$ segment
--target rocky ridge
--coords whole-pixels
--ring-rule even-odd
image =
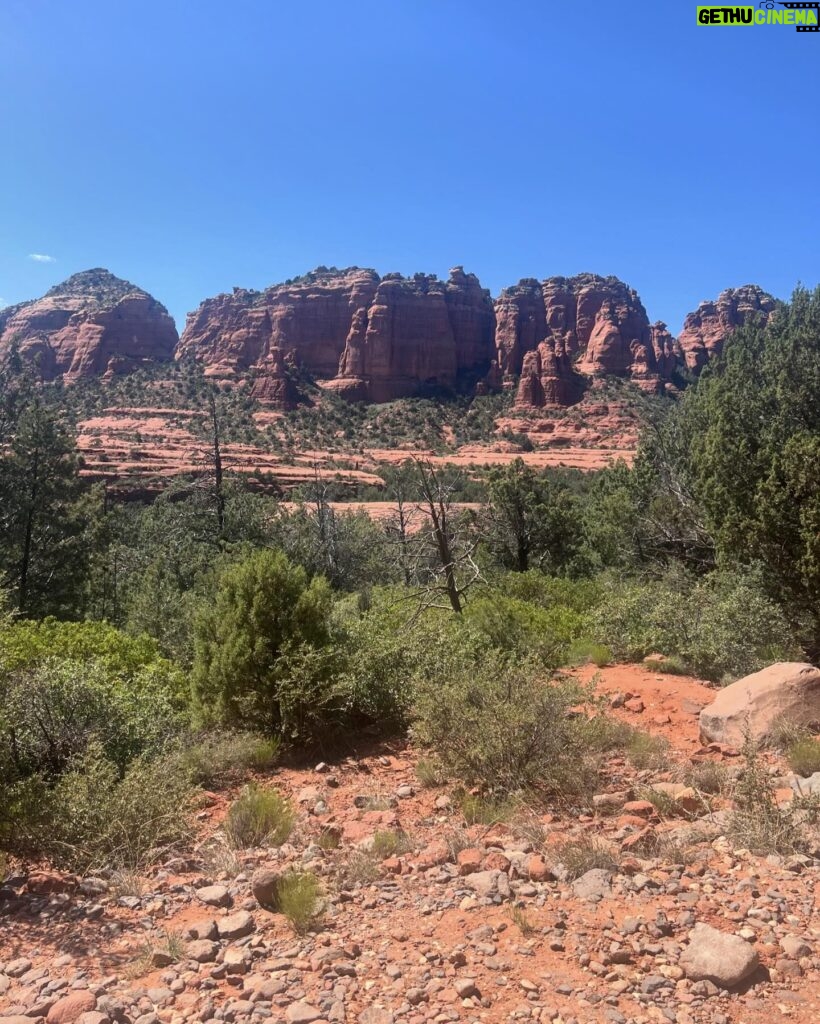
[[[205,300],[188,318],[181,339],[164,307],[147,293],[100,268],[76,274],[41,298],[0,311],[0,354],[16,341],[24,358],[36,359],[44,380],[106,376],[187,357],[200,361],[208,378],[228,384],[250,379],[252,396],[270,408],[287,410],[300,400],[294,378],[302,371],[324,388],[348,400],[380,403],[432,392],[514,390],[516,411],[575,406],[606,376],[630,381],[648,393],[672,391],[682,367],[698,373],[707,360],[720,352],[727,336],[754,315],[768,317],[776,301],[754,284],[726,291],[688,316],[677,342],[662,322],[651,323],[636,291],[617,279],[586,273],[567,278],[525,279],[493,299],[476,277],[455,266],[445,282],[425,273],[407,277],[354,267],[343,270],[320,268],[300,278],[258,292],[240,288]]]

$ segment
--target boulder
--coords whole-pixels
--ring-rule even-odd
[[[699,721],[701,737],[705,742],[715,742],[734,747],[742,747],[747,733],[755,741],[764,742],[771,738],[772,729],[779,720],[810,728],[820,723],[820,669],[806,663],[776,663],[758,672],[741,679],[722,690],[714,701],[702,710]]]
[[[689,935],[689,944],[680,958],[680,965],[689,979],[695,981],[706,980],[725,988],[733,988],[755,971],[759,962],[758,954],[752,945],[740,937],[723,932],[704,924],[696,924]]]

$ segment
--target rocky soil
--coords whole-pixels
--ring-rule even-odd
[[[696,680],[660,674],[648,667],[603,669],[599,683],[617,717],[672,740],[673,763],[664,770],[631,768],[622,758],[611,758],[592,813],[522,813],[503,824],[467,826],[449,787],[423,787],[416,773],[418,754],[404,744],[383,745],[313,766],[281,768],[260,781],[289,795],[299,809],[297,828],[285,847],[234,852],[226,848],[220,829],[232,792],[206,794],[196,842],[143,874],[70,877],[47,868],[17,873],[0,891],[0,1024],[179,1024],[206,1021],[375,1024],[530,1020],[568,1024],[643,1022],[762,1024],[781,1019],[808,1024],[820,1014],[820,919],[817,915],[818,861],[807,857],[759,857],[735,847],[724,834],[725,802],[694,793],[679,781],[691,766],[714,761],[735,772],[736,751],[699,744],[697,715],[714,693]],[[321,923],[302,936],[259,902],[273,878],[290,864],[308,868],[321,877],[326,900]],[[612,861],[569,876],[570,851],[594,837]],[[648,785],[662,785],[688,814],[664,819],[643,796]],[[400,831],[408,840],[394,855],[380,861],[369,850],[376,832]]]

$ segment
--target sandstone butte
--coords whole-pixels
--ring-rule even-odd
[[[62,378],[67,382],[98,376],[108,377],[139,367],[172,361],[178,342],[178,334],[173,320],[164,306],[145,291],[101,268],[96,268],[76,274],[49,290],[42,298],[0,309],[0,357],[16,343],[22,357],[36,362],[43,380]]]
[[[38,299],[0,310],[0,355],[16,342],[23,357],[37,360],[44,380],[61,377],[68,382],[191,357],[203,364],[207,378],[227,383],[250,379],[254,398],[271,407],[285,410],[297,402],[292,370],[306,372],[324,388],[350,400],[380,403],[437,391],[459,390],[477,393],[503,388],[515,391],[515,408],[523,412],[549,406],[570,406],[581,400],[593,380],[614,375],[657,395],[674,389],[679,370],[697,371],[720,350],[729,334],[753,315],[767,318],[776,301],[754,284],[728,290],[687,316],[682,334],[676,341],[662,322],[651,323],[636,292],[616,278],[583,273],[570,278],[525,279],[493,299],[474,276],[454,267],[446,281],[422,273],[409,277],[353,267],[342,270],[320,268],[297,279],[258,292],[241,288],[207,299],[188,317],[181,339],[166,309],[146,292],[100,268],[76,274]]]

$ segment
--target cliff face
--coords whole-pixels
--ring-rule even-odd
[[[156,362],[167,362],[173,358],[178,339],[176,327],[164,306],[146,292],[101,268],[76,274],[48,291],[42,298],[0,310],[0,355],[16,342],[24,360],[37,360],[44,380],[62,377],[68,382],[85,377],[111,375]]]
[[[456,266],[445,281],[424,273],[409,277],[353,267],[341,271],[322,268],[295,280],[259,292],[242,289],[207,299],[189,316],[181,340],[165,308],[144,291],[100,268],[76,274],[37,300],[0,310],[0,355],[16,340],[25,359],[37,359],[44,380],[108,376],[140,366],[189,356],[203,363],[206,377],[231,382],[250,377],[252,396],[267,405],[286,410],[298,402],[292,371],[300,367],[324,387],[352,401],[384,402],[423,393],[429,388],[515,389],[518,410],[576,404],[596,379],[614,375],[656,394],[670,388],[675,370],[683,365],[695,372],[721,350],[728,335],[752,316],[769,317],[776,301],[755,284],[729,290],[689,314],[677,342],[662,323],[651,324],[637,293],[617,278],[583,274],[568,278],[526,279],[502,291],[495,304],[475,276]]]
[[[354,268],[341,271],[318,270],[289,284],[275,286],[260,293],[239,290],[207,300],[188,318],[177,355],[204,361],[207,375],[231,379],[252,369],[256,374],[255,393],[266,400],[277,390],[259,381],[278,379],[284,362],[303,368],[327,387],[350,399],[383,402],[417,393],[424,385],[454,387],[460,374],[486,374],[494,355],[494,314],[489,294],[481,288],[476,277],[454,268],[447,283],[425,274],[407,278],[394,273],[381,278],[373,271]]]
[[[571,278],[555,277],[539,282],[531,278],[503,291],[496,303],[496,328],[497,368],[494,377],[507,387],[518,381],[516,404],[519,408],[572,404],[580,399],[591,378],[612,375],[632,380],[646,390],[660,392],[670,380],[675,364],[673,340],[662,323],[651,326],[637,293],[616,278],[582,274]]]
[[[727,289],[714,301],[703,301],[697,309],[686,317],[683,329],[678,339],[677,346],[680,357],[689,369],[698,372],[710,358],[719,355],[728,336],[738,327],[743,325],[754,315],[766,320],[775,307],[775,299],[756,285],[747,285],[734,289]]]

